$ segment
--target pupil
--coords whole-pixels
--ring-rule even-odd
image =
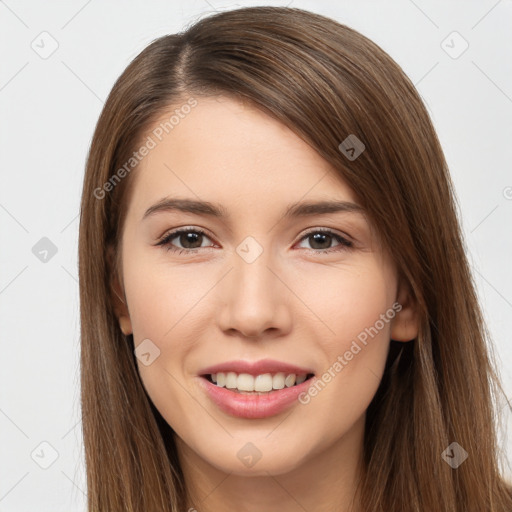
[[[186,248],[195,248],[197,247],[192,247],[187,244],[197,242],[198,238],[202,236],[202,235],[198,233],[194,233],[188,232],[190,233],[185,233],[181,235],[180,239],[180,243]],[[202,246],[200,242],[198,247]]]
[[[322,249],[329,248],[331,236],[327,234],[317,233],[313,235],[310,236],[313,238],[313,243],[310,245],[314,248]],[[325,243],[325,239],[327,239],[328,243],[327,242],[327,247],[315,247],[315,244],[320,243],[321,246],[321,239],[323,238]]]

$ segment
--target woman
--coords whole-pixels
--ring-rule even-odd
[[[82,411],[90,511],[274,510],[347,511],[512,511],[512,490],[500,475],[492,401],[501,388],[486,347],[486,333],[466,258],[447,165],[426,109],[408,78],[387,54],[361,34],[328,18],[299,9],[256,7],[225,12],[203,19],[184,32],[159,38],[138,55],[116,82],[98,122],[90,149],[83,190],[79,247],[82,351]]]

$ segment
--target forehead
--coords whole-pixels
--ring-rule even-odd
[[[134,174],[133,207],[139,210],[166,195],[177,195],[211,200],[243,209],[249,215],[264,213],[272,205],[297,202],[302,199],[341,199],[347,201],[357,202],[355,194],[341,178],[335,169],[310,146],[286,126],[252,106],[227,97],[196,97],[197,105],[175,114],[175,110],[180,108],[179,103],[162,114],[144,134],[143,139],[151,148],[141,160]]]

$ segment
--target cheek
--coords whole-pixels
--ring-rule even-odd
[[[390,275],[370,259],[362,264],[341,267],[319,266],[314,273],[304,274],[294,283],[303,301],[310,309],[313,314],[320,322],[319,329],[323,332],[322,344],[325,351],[329,353],[344,351],[350,346],[351,341],[359,337],[364,339],[364,333],[373,326],[390,307],[393,303],[393,283]],[[385,338],[389,335],[390,327],[389,321],[382,325],[378,323],[379,338]]]
[[[125,270],[125,277],[126,295],[128,300],[130,316],[136,341],[146,338],[154,339],[155,343],[167,345],[176,339],[175,333],[182,331],[196,314],[196,309],[204,306],[206,293],[211,285],[212,278],[205,280],[197,277],[197,272],[193,271],[192,267],[178,269],[168,266],[160,265],[140,260],[127,263]]]
[[[369,264],[365,266],[339,269],[338,273],[330,269],[317,270],[316,281],[322,286],[312,287],[312,276],[302,279],[302,284],[305,289],[304,296],[308,298],[307,304],[323,322],[318,329],[325,334],[317,339],[317,348],[323,352],[323,372],[317,376],[317,383],[301,401],[313,414],[305,418],[311,429],[315,424],[326,422],[337,425],[332,434],[337,435],[346,430],[364,413],[376,392],[383,373],[389,348],[390,328],[394,312],[391,308],[394,300],[392,276],[377,265]]]
[[[198,424],[205,414],[190,397],[184,387],[187,373],[185,369],[198,338],[198,328],[193,325],[195,317],[207,301],[201,301],[211,284],[203,281],[192,281],[193,274],[156,265],[154,261],[150,264],[141,259],[126,261],[125,272],[125,285],[134,337],[135,348],[151,341],[149,352],[155,351],[157,355],[151,363],[146,365],[143,358],[136,358],[138,369],[143,385],[155,406],[170,425],[179,426],[185,422],[187,426],[178,430],[186,432],[190,422]]]
[[[142,254],[137,255],[134,250],[125,261],[124,270],[125,289],[133,331],[135,348],[149,340],[157,347],[149,346],[158,355],[150,365],[145,365],[143,359],[138,358],[137,363],[140,375],[146,389],[157,407],[168,420],[190,412],[190,403],[187,409],[186,402],[190,402],[190,396],[183,392],[182,384],[192,372],[191,363],[191,355],[198,346],[198,340],[202,339],[201,332],[210,322],[205,322],[205,318],[211,318],[212,312],[208,292],[220,278],[212,274],[212,269],[204,268],[201,272],[192,265],[184,265],[178,268],[169,264],[164,265]],[[172,403],[172,409],[168,406]]]

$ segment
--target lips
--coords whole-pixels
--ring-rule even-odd
[[[294,374],[298,375],[305,374],[314,374],[315,372],[311,368],[299,366],[285,362],[269,359],[263,359],[258,361],[233,360],[213,365],[202,369],[199,373],[200,376],[206,376],[211,374],[233,372],[238,374],[245,373],[254,376],[269,373],[275,373],[282,372],[286,374]]]
[[[295,407],[299,406],[299,396],[307,391],[314,379],[309,379],[295,386],[260,394],[241,394],[232,390],[220,387],[204,378],[199,377],[198,380],[199,385],[210,399],[220,410],[229,415],[245,419],[261,419],[277,415],[295,405]]]
[[[240,360],[221,363],[204,368],[200,372],[198,380],[199,385],[214,404],[221,410],[229,415],[247,419],[261,419],[276,415],[299,403],[298,398],[300,394],[305,392],[313,382],[314,373],[313,369],[275,360],[265,359],[253,362]],[[226,380],[233,377],[238,376],[238,387],[246,386],[240,380],[246,381],[252,377],[269,380],[270,375],[276,375],[282,377],[286,375],[292,379],[284,386],[277,386],[282,389],[273,389],[263,393],[257,392],[247,393],[217,385],[211,378],[215,376],[226,376]],[[295,384],[295,379],[297,375],[301,376],[300,382]]]

